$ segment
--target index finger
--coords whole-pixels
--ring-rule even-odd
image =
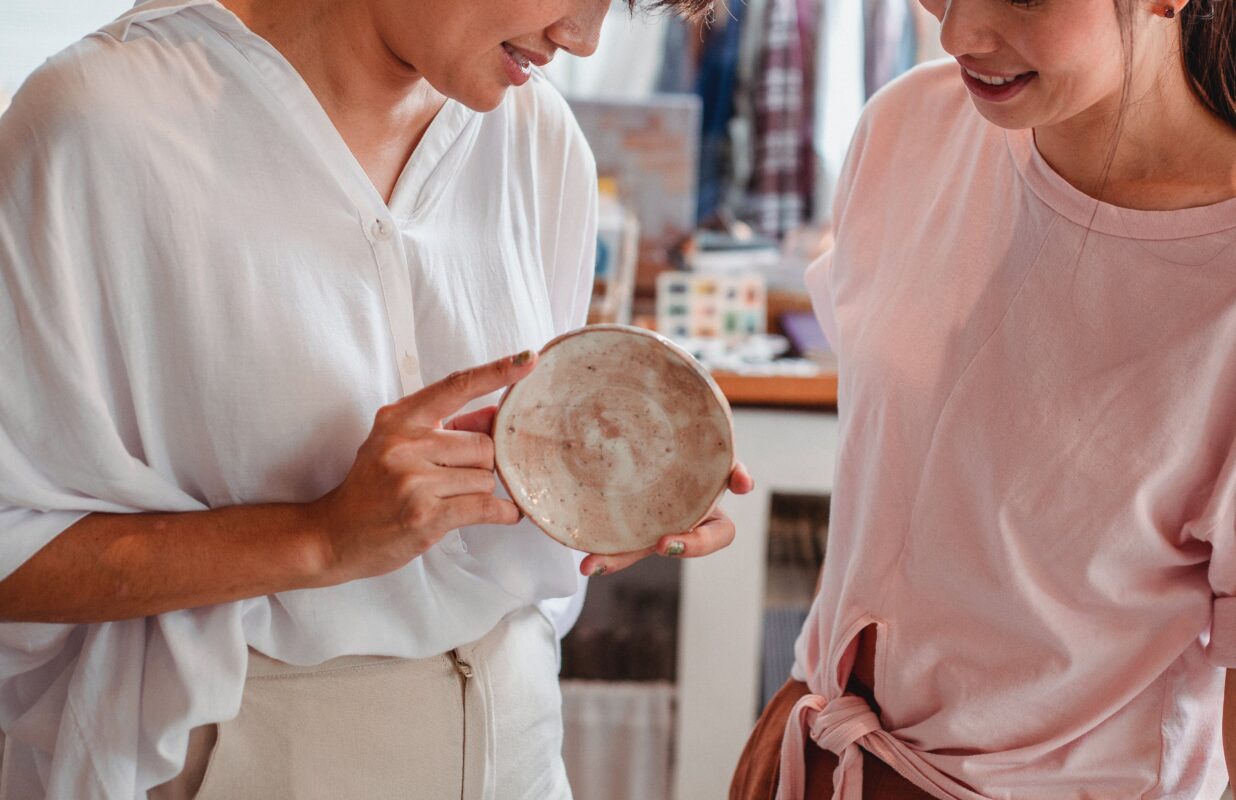
[[[471,401],[513,384],[530,373],[537,363],[537,355],[529,349],[521,353],[466,370],[459,371],[400,400],[395,405],[406,412],[411,421],[427,426],[436,426]]]

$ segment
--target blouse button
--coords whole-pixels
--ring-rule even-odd
[[[415,356],[410,353],[405,351],[399,365],[404,376],[411,377],[418,375],[419,363]]]
[[[380,241],[388,240],[391,236],[393,231],[392,225],[381,219],[376,219],[371,227],[371,231],[374,238]]]

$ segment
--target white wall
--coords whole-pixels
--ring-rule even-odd
[[[133,5],[132,0],[0,0],[0,110],[7,105],[6,97],[14,94],[25,78],[49,56],[116,17]]]

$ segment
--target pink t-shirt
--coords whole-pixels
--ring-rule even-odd
[[[835,781],[838,798],[858,797],[857,743],[939,798],[1038,799],[1218,798],[1226,781],[1220,742],[1223,667],[1236,667],[1236,319],[1236,200],[1190,210],[1147,213],[1097,203],[1063,181],[1037,153],[1031,130],[1006,132],[979,116],[952,61],[919,67],[872,100],[856,135],[837,196],[837,246],[806,274],[817,311],[840,356],[840,444],[823,587],[798,642],[795,675],[813,691],[787,725],[785,797],[801,792],[794,749],[804,733],[843,757]],[[871,623],[878,627],[874,690],[882,715],[844,692],[855,634]]]

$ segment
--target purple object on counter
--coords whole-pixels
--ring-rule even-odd
[[[808,311],[790,311],[782,314],[779,319],[782,330],[789,341],[796,351],[803,356],[807,356],[813,353],[831,353],[831,348],[822,329],[813,313]]]

